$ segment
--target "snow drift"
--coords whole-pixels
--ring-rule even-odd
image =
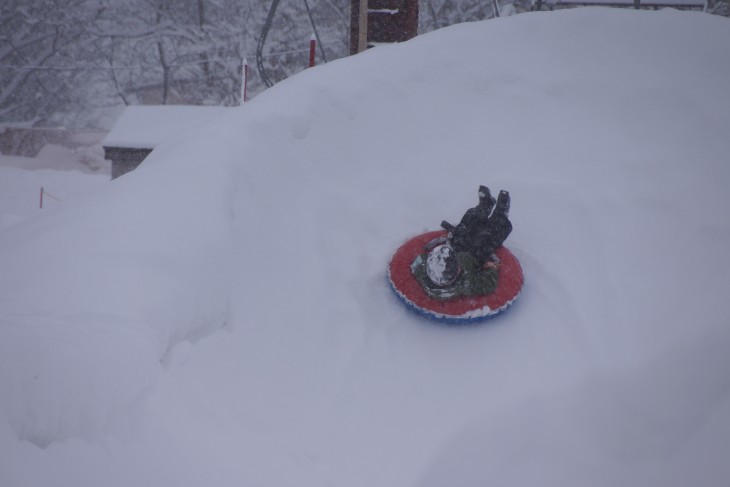
[[[682,485],[701,475],[703,485],[725,485],[730,471],[720,452],[730,447],[727,303],[729,179],[730,65],[728,20],[695,13],[582,9],[518,16],[450,28],[309,70],[270,89],[244,107],[158,147],[142,166],[92,196],[19,222],[0,233],[0,405],[0,445],[9,452],[0,461],[11,485],[64,483],[78,485],[363,485],[639,485]],[[484,327],[452,328],[432,325],[410,315],[388,291],[384,275],[388,256],[409,237],[456,219],[475,202],[478,184],[511,190],[513,231],[508,243],[523,265],[527,282],[520,302],[504,317]]]

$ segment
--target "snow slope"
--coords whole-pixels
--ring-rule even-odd
[[[730,479],[730,400],[728,304],[730,177],[730,64],[728,20],[696,13],[578,9],[523,15],[453,27],[312,69],[277,85],[243,107],[157,147],[141,167],[94,193],[26,218],[0,232],[0,485],[255,485],[259,486],[624,485],[726,485]],[[408,313],[386,287],[385,266],[392,252],[408,237],[458,218],[476,201],[478,184],[511,190],[514,230],[507,243],[522,263],[527,281],[521,300],[505,315],[484,326],[440,327]]]

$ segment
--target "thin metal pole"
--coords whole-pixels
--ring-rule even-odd
[[[267,77],[263,63],[263,48],[277,8],[280,0],[273,0],[258,42],[256,54],[257,67],[262,80],[267,87],[273,86],[273,82]]]
[[[244,58],[243,62],[242,71],[242,75],[243,75],[242,79],[241,100],[241,105],[247,101],[247,91],[248,69],[249,69],[247,59]]]

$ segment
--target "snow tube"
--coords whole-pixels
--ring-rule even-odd
[[[432,231],[417,236],[404,243],[394,254],[388,266],[388,279],[392,289],[401,301],[411,310],[428,318],[447,323],[464,323],[477,322],[490,318],[507,309],[519,297],[524,281],[522,269],[516,257],[504,246],[497,250],[496,254],[500,261],[498,286],[495,291],[490,294],[482,296],[464,296],[445,301],[434,299],[427,295],[411,271],[411,265],[417,256],[425,252],[424,248],[429,242],[447,235],[447,231]]]

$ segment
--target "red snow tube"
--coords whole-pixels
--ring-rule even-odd
[[[393,291],[410,309],[429,318],[450,323],[460,323],[480,321],[491,317],[507,309],[519,297],[524,281],[522,269],[516,257],[504,246],[497,250],[496,254],[500,261],[498,286],[493,293],[483,296],[466,296],[444,301],[434,299],[427,295],[411,271],[411,265],[418,255],[425,253],[424,246],[435,239],[447,236],[447,231],[431,231],[417,236],[407,241],[395,252],[388,266],[388,278]]]

